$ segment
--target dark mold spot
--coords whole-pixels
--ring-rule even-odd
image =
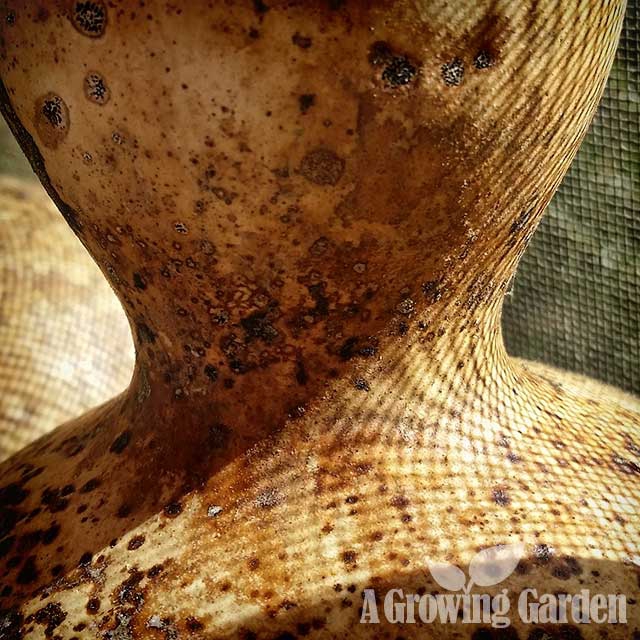
[[[151,344],[155,343],[156,335],[145,322],[137,322],[135,326],[138,339],[139,343],[146,343]]]
[[[342,553],[341,557],[344,564],[354,567],[357,561],[357,553],[352,550],[347,550]]]
[[[385,83],[393,87],[406,85],[413,81],[417,74],[417,69],[405,56],[394,56],[382,72],[382,78]]]
[[[222,423],[216,423],[209,428],[207,439],[207,444],[211,449],[218,450],[225,448],[229,441],[231,434],[231,429],[226,425]]]
[[[299,96],[299,108],[301,113],[306,114],[311,107],[315,104],[315,94],[303,94]]]
[[[255,12],[260,16],[264,15],[268,10],[269,12],[269,6],[264,3],[263,0],[254,0],[253,3]]]
[[[147,286],[146,282],[142,276],[138,273],[137,272],[133,274],[133,282],[135,287],[140,290],[146,290]]]
[[[128,542],[127,548],[130,552],[138,549],[144,544],[145,540],[145,535],[136,535]]]
[[[307,153],[302,160],[300,167],[300,173],[309,181],[315,184],[323,186],[329,185],[333,186],[337,184],[343,174],[346,162],[331,150],[323,147],[319,147]]]
[[[271,343],[278,337],[279,333],[271,323],[268,317],[268,311],[256,311],[240,321],[240,323],[245,332],[247,342],[255,339],[259,339],[267,343]]]
[[[33,582],[37,579],[39,574],[37,570],[34,556],[29,556],[25,561],[20,571],[17,576],[16,580],[18,584],[28,584]]]
[[[354,381],[354,387],[359,390],[367,392],[370,391],[370,387],[368,382],[365,379],[361,378],[356,378]]]
[[[58,536],[60,532],[60,525],[54,522],[49,528],[44,531],[42,541],[44,545],[48,545],[52,543]]]
[[[66,619],[67,615],[58,603],[50,603],[38,610],[33,617],[36,623],[47,626],[46,627],[44,632],[46,637],[51,637],[55,629]]]
[[[204,629],[204,625],[198,620],[194,616],[190,616],[185,619],[185,624],[189,632],[195,633]]]
[[[103,77],[98,72],[91,72],[84,78],[84,92],[87,99],[99,105],[104,105],[110,100],[110,90],[106,85]]]
[[[83,494],[91,492],[97,488],[100,484],[100,480],[97,478],[93,478],[89,480],[84,484],[80,487],[79,492]]]
[[[478,52],[474,58],[473,65],[478,69],[485,69],[491,67],[493,64],[493,59],[491,55],[487,50],[483,49]]]
[[[87,613],[92,615],[98,612],[101,604],[99,599],[97,597],[93,597],[88,600],[86,607]]]
[[[210,364],[206,364],[204,368],[204,372],[207,377],[208,378],[213,382],[215,382],[218,378],[218,371],[216,367]]]
[[[292,42],[297,46],[303,49],[309,49],[312,45],[312,38],[303,36],[297,32],[292,36]]]
[[[182,504],[176,501],[166,505],[164,509],[164,513],[169,517],[174,518],[181,514],[183,509]]]
[[[374,338],[364,338],[356,336],[352,336],[343,343],[340,348],[338,354],[343,361],[348,361],[355,357],[361,357],[368,358],[374,356],[377,352],[377,344]]]
[[[553,567],[551,572],[554,577],[563,580],[567,580],[573,576],[577,576],[583,574],[583,569],[577,560],[570,556],[563,556],[557,560],[557,561]]]
[[[60,96],[54,93],[48,93],[40,98],[36,103],[35,114],[34,120],[36,129],[44,145],[50,148],[55,149],[68,134],[70,122],[68,109],[66,104]]]
[[[0,503],[4,506],[15,506],[20,504],[28,496],[28,491],[23,488],[19,485],[15,483],[10,483],[0,489]]]
[[[73,25],[80,33],[89,37],[96,38],[102,36],[105,30],[107,22],[107,12],[105,4],[101,0],[83,2],[74,2],[71,9],[70,18]]]
[[[385,65],[381,75],[383,81],[387,86],[394,87],[406,85],[410,83],[416,78],[418,71],[417,67],[406,55],[398,55],[393,52],[389,44],[383,41],[377,41],[372,44],[370,48],[368,59],[371,64],[376,67]]]
[[[500,488],[495,488],[492,492],[492,498],[495,503],[501,506],[506,506],[510,504],[511,500],[507,493],[504,489]]]
[[[43,492],[41,498],[41,503],[48,506],[50,513],[56,513],[64,510],[68,507],[69,499],[63,496],[63,489],[56,489],[46,488]]]
[[[464,74],[464,64],[458,57],[449,62],[442,65],[441,70],[442,78],[447,86],[457,86],[461,84]]]
[[[110,448],[110,452],[117,454],[121,454],[128,445],[130,441],[131,435],[131,431],[124,431],[114,440]]]

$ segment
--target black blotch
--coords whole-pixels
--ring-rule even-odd
[[[41,503],[47,506],[52,514],[65,510],[69,503],[69,498],[63,496],[63,489],[52,489],[48,487],[43,492],[41,498]]]
[[[131,431],[124,431],[114,440],[110,447],[110,452],[113,453],[118,454],[122,453],[129,443],[131,438]]]
[[[142,290],[146,290],[147,286],[146,282],[142,276],[138,273],[137,272],[133,274],[133,278],[134,286],[139,289]]]
[[[16,483],[10,483],[0,489],[0,504],[8,506],[14,506],[18,505],[24,501],[28,494],[28,491]]]
[[[303,36],[297,32],[292,36],[292,42],[297,46],[303,49],[309,49],[312,45],[312,38]]]
[[[165,515],[169,517],[174,518],[181,514],[183,509],[182,504],[177,501],[169,503],[165,506],[164,511]]]
[[[138,549],[144,544],[145,540],[145,535],[136,535],[128,542],[127,548],[130,552]]]
[[[367,381],[363,378],[356,378],[354,381],[354,387],[359,390],[367,392],[370,391],[370,387]]]
[[[139,342],[153,344],[156,340],[156,335],[145,322],[136,322],[136,331]]]
[[[208,378],[213,382],[215,382],[218,378],[218,371],[217,369],[214,365],[210,364],[206,364],[204,368],[204,372],[207,377]]]
[[[39,574],[37,569],[35,560],[35,556],[29,556],[25,561],[21,569],[16,578],[17,583],[22,585],[31,583],[36,581]]]
[[[299,108],[301,113],[306,114],[311,107],[315,104],[315,94],[303,94],[299,96]]]
[[[263,15],[268,11],[270,7],[263,2],[263,0],[255,0],[253,1],[254,9],[257,14],[262,16]]]
[[[207,439],[207,443],[210,448],[218,450],[225,448],[230,439],[231,429],[226,425],[222,423],[217,423],[209,427]]]
[[[296,362],[296,368],[295,373],[296,381],[299,385],[304,386],[308,382],[308,377],[304,363],[302,359],[298,359]]]
[[[59,603],[50,603],[38,610],[33,616],[35,622],[46,627],[44,632],[46,637],[52,637],[54,630],[67,618],[67,613],[62,608]]]
[[[92,615],[98,612],[101,604],[99,599],[97,597],[93,597],[88,600],[86,607],[86,610],[88,614]]]
[[[88,480],[85,484],[80,487],[79,492],[85,494],[91,492],[97,488],[100,484],[100,480],[97,478],[93,478]]]
[[[185,619],[185,624],[188,630],[193,633],[203,630],[204,626],[199,620],[192,616],[190,616]]]
[[[268,311],[256,311],[245,318],[241,319],[240,323],[245,332],[247,343],[254,339],[259,339],[265,342],[270,343],[274,341],[279,335],[278,331],[271,323],[268,317]]]
[[[42,541],[44,545],[48,545],[52,543],[58,537],[61,528],[59,524],[55,522],[48,528],[44,531]]]
[[[341,346],[338,352],[338,354],[343,361],[348,361],[356,357],[361,357],[366,358],[374,356],[377,352],[377,343],[374,338],[365,338],[356,336],[352,336],[346,340]]]

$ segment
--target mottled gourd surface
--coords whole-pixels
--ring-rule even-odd
[[[510,360],[504,349],[499,323],[502,301],[522,252],[586,131],[604,86],[621,25],[623,5],[615,0],[442,0],[367,2],[361,0],[133,2],[5,2],[1,18],[0,99],[5,117],[56,205],[114,286],[134,329],[136,368],[129,391],[19,451],[1,467],[0,589],[3,637],[264,639],[321,638],[627,639],[639,637],[640,418],[637,402],[594,384],[588,389],[556,372]],[[482,624],[359,624],[364,589],[442,592],[427,566],[435,561],[456,564],[468,575],[470,561],[483,547],[524,543],[526,554],[509,580],[486,591],[580,592],[627,594],[627,625],[525,625],[516,618],[505,631]]]
[[[40,186],[30,181],[4,176],[0,181],[0,461],[4,459],[56,426],[111,398],[128,386],[133,368],[133,351],[128,324],[107,282],[77,239],[73,237],[64,221]]]

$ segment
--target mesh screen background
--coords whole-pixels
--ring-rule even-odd
[[[503,333],[510,353],[594,377],[640,395],[640,154],[639,145],[640,113],[640,0],[629,0],[619,48],[599,110],[578,154],[548,209],[520,265],[512,290],[504,304]],[[0,124],[0,173],[36,179],[3,120]]]
[[[628,4],[620,43],[605,93],[591,127],[561,186],[555,195],[519,267],[512,290],[504,305],[503,332],[510,353],[588,375],[635,393],[640,393],[640,161],[639,140],[640,118],[640,1],[631,0]]]

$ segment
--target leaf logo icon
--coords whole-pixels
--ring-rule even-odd
[[[506,545],[499,545],[485,549],[476,554],[470,563],[469,568],[471,579],[475,584],[482,586],[492,586],[504,580],[513,573],[518,563],[523,556],[525,551],[525,546],[521,543]]]
[[[466,575],[458,566],[444,562],[428,562],[429,569],[433,577],[440,586],[451,591],[463,591],[468,594],[475,583],[480,586],[493,586],[504,580],[513,573],[518,563],[525,553],[525,545],[520,543],[505,545],[498,545],[481,550],[474,556],[469,565],[470,581],[466,584]]]
[[[459,591],[465,587],[466,577],[463,571],[455,565],[442,562],[437,563],[428,563],[429,569],[433,577],[439,585],[451,591]]]

